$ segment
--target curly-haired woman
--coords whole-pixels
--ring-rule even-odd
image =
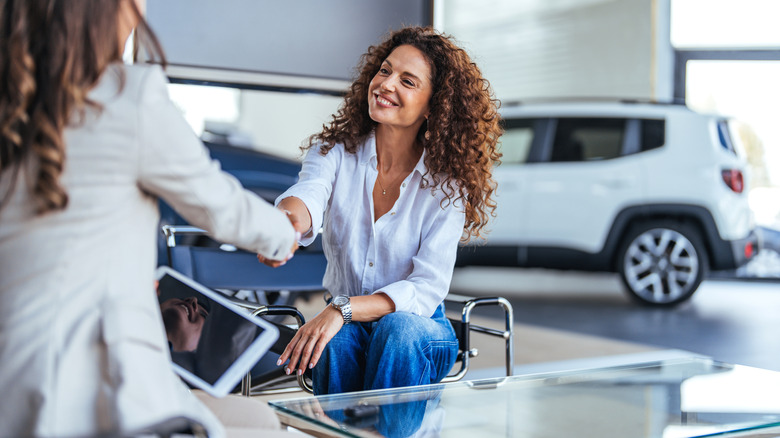
[[[479,237],[494,209],[492,166],[500,157],[495,147],[501,132],[496,100],[492,97],[490,87],[468,55],[448,37],[428,28],[414,27],[397,31],[381,44],[372,47],[363,55],[359,74],[329,126],[311,138],[298,183],[277,198],[278,207],[288,211],[307,245],[313,241],[322,226],[324,251],[328,261],[324,284],[334,296],[331,304],[301,328],[280,357],[280,364],[290,358],[285,371],[301,373],[312,367],[315,393],[320,394],[435,383],[447,375],[457,355],[457,337],[444,314],[443,301],[449,290],[459,240]]]

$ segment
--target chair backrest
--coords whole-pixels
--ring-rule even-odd
[[[326,263],[324,255],[319,252],[300,251],[282,267],[271,268],[258,262],[256,255],[245,251],[225,251],[219,248],[178,245],[169,249],[171,267],[209,288],[237,290],[245,289],[260,290],[316,291],[323,289],[322,284]]]

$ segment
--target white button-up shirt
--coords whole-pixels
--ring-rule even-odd
[[[312,147],[304,160],[298,183],[278,197],[277,204],[284,198],[293,196],[303,200],[311,215],[313,232],[303,237],[301,244],[308,245],[316,238],[316,231],[323,227],[323,249],[328,262],[323,284],[332,294],[363,295],[383,292],[393,300],[396,310],[429,317],[448,294],[458,246],[465,225],[465,213],[461,202],[448,202],[441,190],[421,189],[422,177],[426,171],[423,154],[413,171],[402,182],[399,197],[390,211],[375,220],[372,194],[377,176],[377,160],[375,139],[372,134],[355,154],[346,152],[342,144],[336,145],[325,156],[321,155],[319,147]]]

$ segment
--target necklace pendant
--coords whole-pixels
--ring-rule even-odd
[[[386,191],[384,189],[382,192],[382,195],[386,195]]]

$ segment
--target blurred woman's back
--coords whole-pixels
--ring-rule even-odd
[[[0,393],[5,397],[0,414],[1,436],[46,436],[127,435],[180,416],[194,421],[220,436],[220,425],[171,371],[169,355],[153,285],[159,217],[157,195],[163,198],[191,223],[209,230],[217,238],[274,259],[284,259],[294,244],[294,232],[285,215],[243,189],[235,179],[222,173],[168,98],[164,73],[159,66],[127,66],[120,63],[124,38],[134,26],[149,53],[162,54],[132,0],[0,0],[0,188]]]

